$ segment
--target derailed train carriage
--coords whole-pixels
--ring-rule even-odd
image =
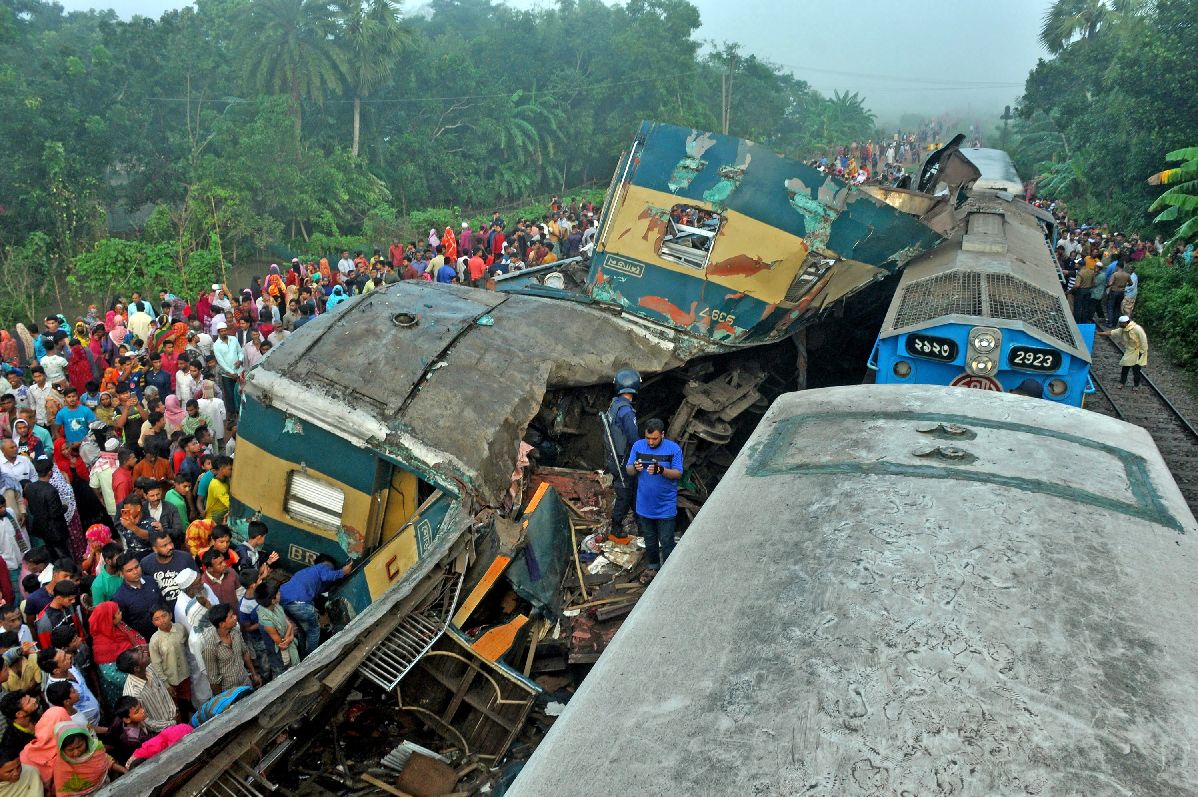
[[[946,387],[865,385],[792,393],[776,401],[691,528],[508,792],[513,797],[680,795],[811,795],[815,797],[934,794],[982,797],[999,794],[1198,795],[1198,636],[1190,615],[1198,594],[1195,521],[1149,435],[1139,427],[1050,402]]]
[[[1045,399],[1079,407],[1092,388],[1089,378],[1090,351],[1095,333],[1094,324],[1076,325],[1063,290],[1052,247],[1054,224],[1052,216],[1013,196],[1021,184],[1006,152],[990,149],[968,149],[960,152],[979,166],[980,176],[968,192],[968,199],[956,209],[954,231],[944,243],[911,261],[903,272],[868,364],[880,384],[939,384],[1008,392],[1034,381]]]

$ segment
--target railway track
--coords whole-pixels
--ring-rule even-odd
[[[1096,339],[1092,353],[1091,376],[1097,389],[1086,401],[1085,408],[1142,426],[1152,435],[1192,511],[1198,516],[1198,428],[1164,393],[1145,372],[1140,388],[1132,387],[1130,375],[1127,387],[1119,387],[1121,346],[1112,339],[1100,336]]]

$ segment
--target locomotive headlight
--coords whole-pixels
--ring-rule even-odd
[[[987,354],[993,352],[997,346],[997,341],[995,337],[992,333],[983,331],[976,333],[971,339],[971,345],[974,350],[982,354]]]
[[[1047,384],[1049,394],[1055,397],[1063,396],[1067,391],[1068,387],[1065,381],[1058,379],[1052,379]]]
[[[988,375],[995,369],[995,361],[987,357],[973,357],[970,362],[970,369],[973,374],[980,375]]]
[[[912,369],[911,364],[905,361],[900,360],[895,363],[893,367],[893,373],[900,378],[906,378],[911,375]]]

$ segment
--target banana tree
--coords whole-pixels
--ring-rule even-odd
[[[1177,223],[1177,228],[1167,245],[1171,246],[1198,235],[1198,147],[1187,147],[1167,153],[1165,159],[1171,162],[1180,162],[1178,166],[1161,171],[1148,178],[1148,184],[1171,186],[1148,208],[1152,212],[1160,211],[1153,223]]]

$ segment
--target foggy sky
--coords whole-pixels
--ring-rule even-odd
[[[993,118],[1021,94],[1023,82],[1038,58],[1046,55],[1037,40],[1040,19],[1052,0],[856,0],[846,3],[839,0],[691,0],[701,11],[703,26],[697,36],[705,41],[741,43],[742,51],[786,67],[826,95],[837,89],[859,91],[882,122],[894,122],[902,112],[936,113],[943,111]],[[68,11],[111,7],[124,19],[137,14],[157,17],[165,10],[190,4],[181,0],[58,0]],[[549,5],[545,0],[507,0],[510,5],[525,8]],[[404,9],[420,7],[420,0],[406,0]]]

